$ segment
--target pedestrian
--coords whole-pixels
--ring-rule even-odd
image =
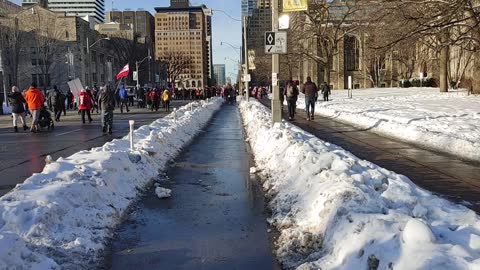
[[[98,102],[101,109],[102,119],[102,132],[105,133],[108,131],[109,134],[112,134],[113,124],[113,117],[115,106],[115,94],[113,90],[109,87],[105,86],[102,86],[100,91],[101,91]]]
[[[152,112],[155,108],[155,111],[158,111],[159,108],[160,98],[159,94],[157,89],[156,88],[152,90],[149,95],[151,102],[151,110]]]
[[[169,112],[170,108],[170,100],[171,96],[169,91],[166,89],[165,89],[162,95],[162,99],[164,104],[165,111],[168,112]]]
[[[128,100],[129,96],[124,84],[121,84],[119,91],[120,105],[120,109],[121,113],[123,113],[123,109],[124,105],[126,107],[126,111],[129,112],[128,104]]]
[[[128,105],[131,107],[135,106],[134,105],[134,99],[135,93],[137,90],[135,89],[134,91],[134,88],[130,88],[128,95]]]
[[[315,83],[312,82],[310,76],[307,76],[307,81],[304,85],[302,91],[305,95],[305,109],[307,114],[307,118],[305,118],[309,121],[314,119],[315,104],[316,100],[318,97],[318,88]]]
[[[85,114],[87,114],[89,122],[90,124],[92,121],[91,115],[90,111],[92,106],[93,101],[91,100],[91,96],[89,95],[85,89],[82,89],[79,95],[79,107],[78,105],[81,115],[83,124],[85,124],[86,123],[85,118]]]
[[[329,101],[329,95],[331,94],[331,90],[329,84],[327,82],[323,82],[321,93],[323,94],[324,101]]]
[[[60,121],[60,117],[62,113],[63,109],[65,105],[65,101],[66,97],[59,91],[56,85],[55,85],[53,89],[49,94],[49,98],[48,102],[50,103],[53,108],[54,113],[55,117],[55,121]]]
[[[74,96],[71,90],[69,89],[66,96],[67,100],[67,108],[68,110],[72,110],[73,108],[73,104]]]
[[[297,87],[293,81],[291,80],[290,79],[285,87],[284,94],[286,98],[287,102],[289,118],[289,120],[294,120],[297,98],[298,100],[299,91]]]
[[[12,112],[13,122],[14,132],[18,132],[17,124],[19,117],[21,121],[22,122],[23,128],[24,131],[28,129],[28,126],[26,125],[25,114],[25,107],[26,101],[22,94],[21,94],[20,90],[17,86],[13,86],[12,88],[12,92],[7,96],[9,102],[12,108]]]
[[[37,86],[36,82],[32,82],[32,83],[30,87],[26,92],[25,97],[28,107],[31,112],[32,116],[31,132],[34,133],[38,132],[40,129],[38,125],[39,113],[40,115],[40,110],[45,104],[44,105],[45,100],[44,95],[43,95],[41,90],[37,88]]]

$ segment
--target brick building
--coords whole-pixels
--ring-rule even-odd
[[[176,84],[180,87],[204,87],[210,84],[213,77],[212,50],[212,34],[211,11],[205,6],[190,6],[188,0],[171,0],[171,7],[159,7],[155,8],[156,12],[155,19],[155,59],[160,62],[164,60],[167,54],[174,53],[191,60],[191,64],[176,78]]]

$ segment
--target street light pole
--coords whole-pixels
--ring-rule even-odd
[[[244,29],[243,33],[244,39],[244,49],[245,67],[244,76],[246,80],[246,78],[249,72],[248,56],[247,39],[247,16],[244,16],[243,25],[244,23]],[[245,80],[246,97],[247,103],[249,100],[249,94],[250,96],[249,87],[249,82]]]
[[[278,82],[279,64],[279,54],[272,54],[272,92],[273,96],[271,102],[272,119],[273,123],[277,123],[281,122],[282,116],[282,105],[280,99],[280,90]],[[278,8],[279,0],[272,0],[272,31],[277,33],[278,29]],[[277,78],[275,83],[273,77],[275,76]]]
[[[97,43],[102,40],[110,40],[110,37],[102,38],[96,41],[91,45],[89,43],[89,38],[87,35],[86,39],[87,47],[87,54],[88,60],[87,62],[88,76],[86,80],[87,84],[91,86],[91,63],[90,48],[94,46]]]
[[[140,64],[141,64],[147,59],[151,60],[150,59],[151,57],[149,54],[148,56],[144,58],[144,59],[140,61],[136,61],[136,71],[137,77],[136,81],[137,82],[136,84],[138,90],[140,88],[139,79],[140,75],[139,77],[139,68]]]

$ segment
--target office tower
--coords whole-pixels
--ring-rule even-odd
[[[225,64],[215,64],[214,67],[214,77],[216,81],[216,84],[219,86],[225,85],[226,81],[226,68]]]
[[[156,60],[166,62],[166,56],[174,54],[177,57],[190,60],[190,64],[183,71],[180,75],[175,78],[175,83],[178,87],[193,88],[199,87],[202,88],[210,84],[210,80],[213,76],[212,53],[211,35],[212,31],[211,20],[211,11],[205,5],[199,6],[189,6],[187,0],[171,0],[171,7],[159,7],[155,8],[156,12],[155,19],[155,55]]]

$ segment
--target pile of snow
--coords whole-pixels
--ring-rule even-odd
[[[440,93],[438,89],[426,88],[382,88],[378,89],[353,90],[353,99],[348,98],[347,91],[332,91],[331,102],[324,102],[321,95],[316,106],[316,114],[333,118],[382,135],[391,137],[439,151],[446,152],[467,159],[480,161],[480,109],[480,96],[467,96],[465,92]],[[305,109],[305,104],[302,94],[297,103],[298,108]]]
[[[171,192],[173,192],[169,189],[158,186],[158,187],[155,188],[155,193],[159,199],[167,198],[171,197]]]
[[[190,106],[185,106],[176,111],[176,122],[171,114],[148,125],[142,126],[134,132],[135,151],[129,150],[128,136],[108,143],[101,147],[79,152],[67,158],[60,158],[56,161],[46,165],[42,173],[35,174],[0,199],[0,269],[69,269],[94,268],[114,228],[118,224],[128,208],[142,191],[159,172],[166,167],[168,161],[175,157],[181,150],[207,123],[215,111],[219,109],[223,99],[216,98],[206,102],[195,102],[195,109],[190,112]]]
[[[339,147],[323,141],[291,124],[285,122],[271,125],[271,112],[258,102],[254,101],[248,103],[242,102],[240,106],[244,124],[255,157],[257,169],[262,171],[263,185],[272,213],[269,222],[279,230],[279,236],[275,243],[277,256],[285,267],[297,269],[476,269],[480,269],[480,219],[474,212],[463,206],[454,204],[418,187],[405,177],[358,158]]]

